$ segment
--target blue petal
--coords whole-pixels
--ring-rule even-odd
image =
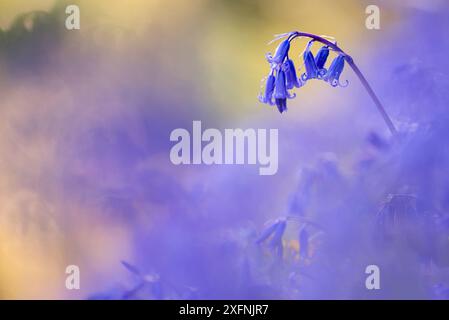
[[[328,46],[325,46],[321,47],[317,54],[315,58],[316,65],[318,69],[323,69],[326,63],[327,59],[329,55],[329,48]]]
[[[275,102],[278,109],[280,113],[282,113],[287,110],[287,100],[286,98],[284,99],[275,99]]]
[[[275,83],[274,97],[276,105],[281,113],[287,109],[287,106],[286,99],[291,99],[295,97],[295,94],[291,95],[287,90],[285,73],[283,70],[279,70],[277,76]]]
[[[303,81],[306,81],[310,79],[319,78],[321,77],[321,74],[319,68],[318,68],[313,54],[311,51],[311,46],[313,42],[309,42],[305,51],[304,52],[303,56],[305,68],[306,68],[306,72],[301,77]]]
[[[347,80],[345,84],[341,84],[339,80],[340,76],[344,69],[345,59],[344,55],[339,55],[333,60],[329,69],[324,77],[325,82],[326,81],[334,87],[339,86],[343,86],[341,87],[347,86],[349,82]]]
[[[279,257],[282,257],[283,253],[283,247],[282,238],[286,228],[286,222],[285,220],[281,220],[277,225],[272,238],[269,244],[270,247],[274,249],[277,253]]]
[[[288,54],[288,52],[290,48],[290,43],[289,39],[285,39],[287,40],[282,41],[277,48],[275,53],[273,57],[270,57],[269,60],[270,63],[279,64],[283,63]]]
[[[259,244],[261,243],[271,236],[276,228],[279,222],[277,220],[275,223],[266,228],[258,238],[256,241],[257,244]]]
[[[286,79],[284,71],[280,70],[279,69],[275,83],[274,96],[275,99],[285,99],[290,96],[289,95],[286,85]]]
[[[298,78],[296,72],[294,64],[292,60],[291,59],[287,59],[287,61],[283,65],[286,77],[286,83],[287,89],[291,89],[295,87],[299,88],[301,86]]]
[[[273,105],[272,98],[275,86],[275,76],[272,74],[270,74],[267,78],[266,82],[265,91],[264,95],[259,96],[259,98],[260,102]]]

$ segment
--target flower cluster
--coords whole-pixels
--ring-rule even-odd
[[[277,47],[274,55],[267,54],[267,60],[270,65],[270,72],[266,79],[265,89],[264,93],[259,95],[259,100],[263,103],[276,106],[281,113],[287,109],[287,99],[293,99],[296,95],[288,92],[295,87],[298,88],[304,85],[308,80],[315,79],[324,80],[334,87],[339,86],[347,86],[348,80],[344,85],[340,83],[340,76],[344,68],[345,60],[345,55],[339,51],[327,70],[326,65],[329,54],[332,49],[327,45],[323,45],[319,50],[315,57],[312,51],[312,46],[315,41],[314,39],[309,41],[303,54],[303,60],[305,71],[299,78],[297,75],[294,63],[289,56],[289,52],[292,40],[298,35],[295,33],[281,35],[280,39],[285,38]]]

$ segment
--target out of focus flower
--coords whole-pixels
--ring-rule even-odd
[[[281,258],[283,254],[283,244],[282,239],[287,225],[285,219],[280,219],[282,220],[278,220],[265,229],[256,241],[257,245],[265,241],[270,238],[268,246]]]
[[[279,257],[283,257],[283,245],[282,238],[286,228],[286,222],[285,220],[281,220],[278,224],[270,241],[269,245]]]
[[[276,228],[279,223],[278,219],[276,222],[272,224],[265,228],[259,237],[257,238],[256,243],[259,244],[260,244],[266,240],[272,235]]]
[[[382,206],[377,215],[377,222],[382,232],[389,236],[393,235],[398,227],[404,226],[405,223],[412,221],[416,224],[416,219],[418,215],[416,204],[417,200],[414,195],[400,194],[390,194],[385,201]]]

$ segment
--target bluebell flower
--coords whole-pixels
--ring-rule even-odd
[[[259,101],[263,103],[273,105],[273,103],[272,98],[275,86],[275,77],[273,74],[274,69],[272,71],[267,78],[265,88],[265,92],[266,93],[259,95]]]
[[[306,81],[311,79],[320,78],[324,75],[323,73],[318,67],[316,63],[315,58],[312,52],[311,51],[311,47],[314,41],[310,41],[305,50],[303,55],[304,63],[306,71],[301,77],[303,81]]]
[[[349,85],[348,80],[343,86],[339,79],[344,68],[345,60],[350,66],[376,105],[383,118],[392,134],[396,135],[397,131],[393,123],[374,92],[350,56],[341,49],[334,40],[330,41],[328,36],[319,36],[311,33],[296,31],[280,34],[272,41],[282,41],[278,46],[274,55],[268,54],[267,59],[270,64],[272,70],[278,73],[275,80],[274,97],[277,108],[281,113],[287,109],[287,102],[288,92],[286,91],[299,86],[311,79],[322,79],[329,83],[334,87],[339,86],[343,87]],[[296,80],[294,68],[289,67],[294,64],[289,58],[289,51],[292,41],[298,38],[306,38],[311,39],[308,44],[303,54],[303,59],[305,67],[305,71],[300,77],[300,81]],[[338,55],[331,64],[328,71],[325,67],[330,51],[331,50]],[[315,58],[311,48],[314,42],[318,42],[322,45]],[[268,98],[271,93],[269,89],[267,93],[261,100],[271,104],[271,100]],[[282,76],[286,77],[286,81],[281,81]],[[273,86],[266,86],[270,89]]]
[[[276,252],[279,257],[282,257],[283,253],[283,247],[282,238],[285,231],[287,225],[285,220],[277,220],[277,221],[264,230],[263,232],[256,242],[258,245],[271,237],[268,246]]]
[[[279,257],[283,257],[283,244],[282,240],[286,227],[286,220],[282,220],[278,222],[274,231],[274,233],[270,241],[269,245],[275,252]]]
[[[275,85],[274,94],[275,103],[280,113],[281,113],[287,109],[287,99],[294,98],[294,95],[290,95],[290,94],[287,89],[286,79],[284,71],[280,69],[279,71],[278,69],[277,77],[275,81]]]
[[[326,63],[327,59],[329,55],[329,48],[328,46],[325,46],[321,47],[317,54],[315,58],[315,62],[318,69],[321,70],[325,69],[324,67]]]
[[[266,104],[273,105],[275,104],[280,113],[282,113],[287,110],[287,99],[295,98],[296,94],[290,94],[289,90],[303,86],[309,79],[321,79],[326,81],[333,86],[344,86],[339,82],[339,78],[344,66],[344,60],[349,58],[343,55],[339,55],[332,63],[328,71],[325,66],[329,56],[332,45],[325,44],[318,50],[316,58],[312,52],[312,45],[317,40],[313,39],[308,43],[303,55],[305,71],[299,78],[296,72],[295,64],[289,57],[290,42],[300,34],[296,32],[292,32],[279,35],[275,38],[275,41],[281,41],[273,55],[267,53],[267,59],[270,64],[271,71],[266,80],[264,92],[259,95],[259,101]]]
[[[290,41],[291,40],[287,39],[280,43],[275,52],[274,56],[271,56],[271,54],[268,54],[267,57],[268,62],[275,65],[281,65],[284,61],[288,54],[288,52],[290,48]]]
[[[339,80],[341,74],[344,68],[345,61],[345,57],[342,55],[338,55],[332,62],[325,76],[324,75],[324,80],[326,81],[334,87],[339,86],[343,87],[347,86],[349,83],[346,79],[346,84],[342,85]]]
[[[283,65],[283,69],[285,73],[286,79],[286,83],[287,89],[292,89],[295,87],[299,88],[301,86],[300,79],[298,79],[293,61],[291,59],[287,59],[284,63]]]

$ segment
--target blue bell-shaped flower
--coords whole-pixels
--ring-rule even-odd
[[[277,106],[280,113],[284,112],[287,108],[287,99],[290,99],[295,97],[295,95],[290,95],[290,94],[287,89],[285,73],[282,69],[280,69],[277,74],[276,80],[275,82],[274,97],[276,106]]]
[[[324,69],[327,59],[329,55],[329,48],[328,46],[324,46],[320,48],[317,54],[316,53],[315,61],[317,68],[321,70]]]
[[[311,51],[311,47],[314,41],[310,41],[307,46],[304,52],[303,57],[305,67],[306,71],[301,77],[302,80],[305,81],[312,79],[321,78],[324,74],[318,67],[316,63],[315,58],[312,52]]]
[[[275,86],[275,77],[272,69],[272,71],[269,75],[266,80],[265,90],[264,94],[259,95],[259,101],[263,103],[273,105],[273,103],[272,98]]]
[[[300,79],[298,79],[293,61],[291,59],[287,59],[284,63],[283,65],[283,69],[285,73],[286,79],[286,83],[287,89],[292,89],[295,87],[299,88],[301,86]]]
[[[323,79],[334,87],[338,86],[345,87],[350,83],[346,79],[346,84],[342,85],[339,80],[341,74],[344,68],[345,61],[345,57],[342,55],[338,55],[332,62],[330,67]]]
[[[275,52],[274,56],[268,55],[267,54],[267,59],[269,63],[276,65],[279,65],[283,63],[288,54],[290,47],[290,41],[291,40],[287,39],[280,43]]]
[[[285,220],[280,220],[282,221],[279,221],[273,233],[273,235],[269,243],[269,245],[274,251],[278,256],[280,258],[282,258],[283,254],[283,243],[282,239],[287,225]]]

